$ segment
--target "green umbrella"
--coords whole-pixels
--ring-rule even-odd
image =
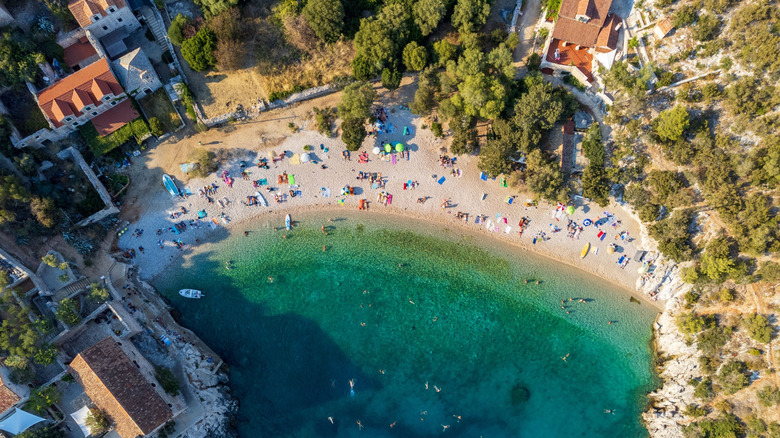
[[[565,210],[567,214],[573,214],[575,211],[575,207],[571,205],[568,205]]]
[[[388,143],[387,142],[384,146],[386,152],[388,152],[388,153],[392,151],[392,146]]]
[[[402,152],[404,149],[404,147],[402,143],[396,143],[395,146],[395,150],[398,152]]]

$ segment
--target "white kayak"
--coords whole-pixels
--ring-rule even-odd
[[[205,296],[201,291],[193,289],[183,289],[179,291],[180,295],[186,298],[198,299],[203,297]]]
[[[256,191],[255,196],[256,196],[259,203],[261,205],[264,207],[267,207],[268,205],[266,200],[262,194],[258,191]]]

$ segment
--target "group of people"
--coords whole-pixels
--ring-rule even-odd
[[[450,158],[446,155],[440,155],[439,158],[440,166],[445,167],[451,167],[456,163],[457,159],[457,157]]]
[[[205,187],[199,189],[198,192],[200,197],[217,195],[216,194],[218,189],[218,187],[215,182],[210,185],[204,186]]]
[[[583,227],[571,220],[569,220],[567,226],[567,237],[574,239],[579,239],[579,234],[583,231]]]

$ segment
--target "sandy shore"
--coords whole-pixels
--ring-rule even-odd
[[[200,250],[198,246],[225,234],[253,229],[253,222],[268,221],[278,215],[278,226],[283,227],[282,215],[323,209],[323,224],[340,210],[356,212],[361,199],[367,199],[370,212],[385,212],[489,235],[493,238],[530,250],[589,272],[632,291],[637,290],[639,262],[631,260],[624,269],[616,263],[621,254],[632,258],[641,242],[639,224],[617,204],[602,209],[595,204],[579,201],[572,216],[561,212],[554,217],[556,207],[543,203],[535,207],[523,206],[528,196],[514,189],[502,187],[499,180],[481,180],[476,156],[461,156],[452,167],[441,167],[439,158],[446,141],[434,137],[429,130],[420,129],[423,122],[396,106],[388,107],[388,121],[396,130],[392,133],[366,138],[363,146],[369,157],[367,164],[358,162],[359,152],[352,152],[350,162],[342,158],[343,146],[338,138],[327,138],[306,128],[285,138],[283,142],[271,149],[280,154],[286,152],[287,157],[276,163],[269,162],[270,170],[260,169],[254,165],[258,157],[268,158],[270,152],[259,147],[237,149],[216,173],[205,179],[193,179],[179,185],[193,194],[185,199],[174,198],[159,185],[159,191],[143,198],[139,219],[130,223],[119,239],[119,246],[124,250],[135,249],[135,257],[130,261],[139,267],[144,278],[156,277],[177,257],[188,257]],[[567,224],[570,219],[581,226],[586,218],[594,222],[603,216],[607,210],[621,223],[600,228],[607,233],[603,241],[597,238],[598,229],[593,226],[584,227],[577,239],[567,237]],[[409,159],[397,157],[395,164],[370,153],[373,146],[389,142],[402,142],[409,152]],[[369,181],[355,179],[360,171],[381,174],[386,186],[374,189]],[[313,162],[293,164],[292,155],[301,155],[306,144],[313,146]],[[298,197],[289,197],[290,184],[278,184],[278,174],[294,175]],[[268,207],[243,205],[259,189],[268,202]],[[213,183],[218,187],[211,204],[198,193],[198,189]],[[169,229],[181,220],[188,225],[186,231],[177,235]],[[272,192],[254,187],[253,180],[267,179]],[[380,192],[392,194],[392,204],[386,205],[376,200]],[[226,170],[235,180],[231,189],[219,176]],[[190,225],[203,209],[208,215],[197,228]],[[530,218],[530,223],[520,237],[518,224],[522,217]],[[341,189],[348,185],[354,186],[354,196],[341,196]],[[615,238],[624,231],[637,240],[630,242]],[[592,245],[586,258],[579,257],[586,241]],[[542,232],[550,239],[532,244],[535,235]],[[285,202],[275,203],[274,194],[288,194]],[[610,243],[618,244],[618,250],[612,254],[606,252]],[[174,219],[169,214],[180,211],[183,206],[188,212]],[[458,212],[468,213],[468,222],[456,218]],[[418,187],[404,189],[404,182],[415,181]],[[487,217],[481,225],[474,222],[479,214]],[[172,170],[181,163],[171,163],[171,169],[162,169],[176,175]],[[512,205],[505,203],[508,196],[516,196]],[[248,172],[248,181],[241,178],[241,170]],[[411,129],[410,135],[403,135],[404,125]],[[322,188],[330,190],[330,197],[323,196]],[[449,207],[441,208],[444,199],[449,200]],[[551,224],[560,228],[559,232],[551,232]],[[460,170],[461,176],[452,176],[452,170]],[[175,241],[185,244],[181,250],[177,249]],[[239,167],[241,160],[250,164],[244,168]],[[226,223],[220,219],[223,214],[230,220]],[[230,201],[223,208],[218,201]],[[330,149],[325,154],[320,145]],[[144,230],[139,237],[134,230]],[[427,198],[420,204],[418,198]],[[660,308],[661,302],[652,302]]]

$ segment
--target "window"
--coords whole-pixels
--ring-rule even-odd
[[[91,108],[91,106],[87,105],[84,107],[84,111],[89,111]]]
[[[78,125],[77,121],[76,123],[75,121],[72,125],[73,127],[77,127]]]
[[[67,117],[63,120],[66,122],[68,122],[73,118],[71,117]]]
[[[109,12],[111,13],[115,12],[115,10],[112,6],[110,9],[109,7]]]
[[[121,17],[118,17],[117,20],[118,22],[122,22],[123,21]]]
[[[93,21],[97,21],[101,18],[100,17],[99,15],[95,15],[94,17],[93,15]]]
[[[98,113],[95,111],[94,110],[91,114],[93,115],[91,116],[96,116]]]
[[[106,26],[101,27],[104,29],[102,30],[106,30],[109,28]]]
[[[110,98],[110,96],[105,96],[104,99],[106,101],[108,101]]]
[[[117,102],[116,101],[112,101],[111,104],[113,106],[117,104]]]

